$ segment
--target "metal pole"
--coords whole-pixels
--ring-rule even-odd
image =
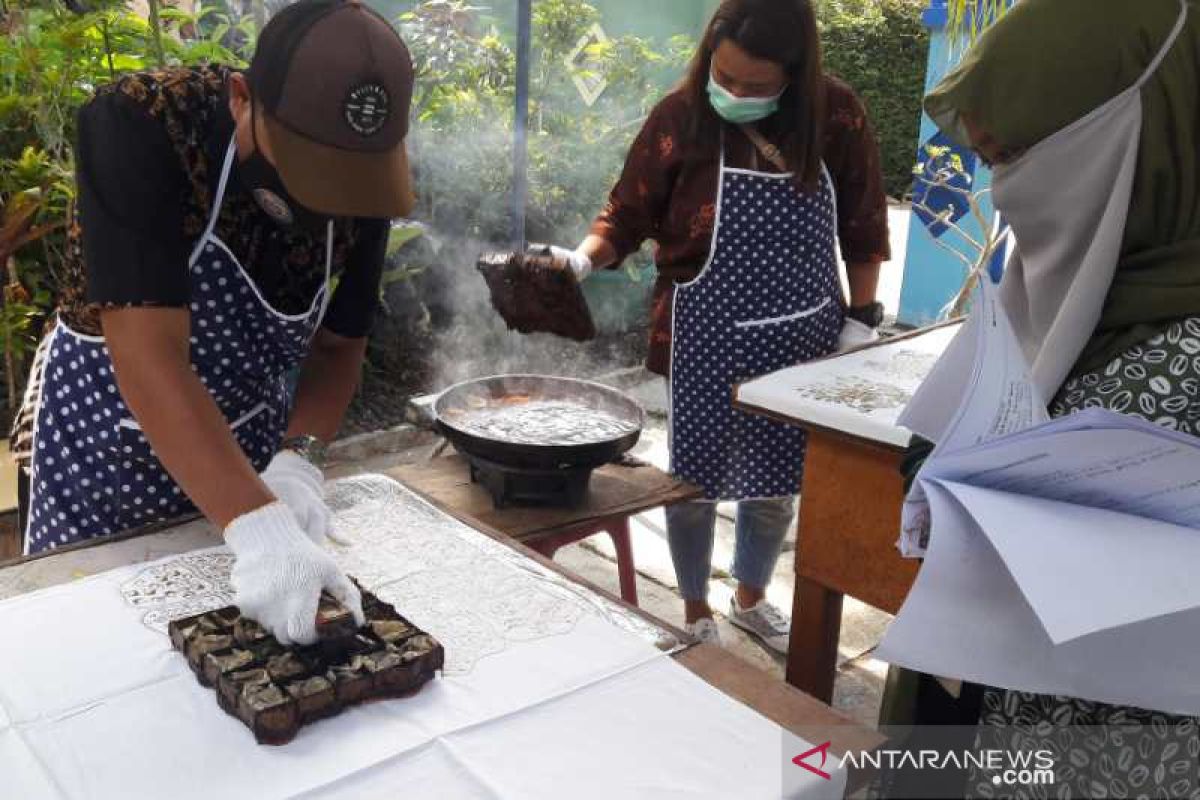
[[[519,0],[517,8],[517,66],[513,150],[513,186],[512,205],[513,219],[512,238],[513,250],[523,252],[526,244],[526,207],[528,195],[528,130],[532,32],[531,27],[531,10],[532,0]]]

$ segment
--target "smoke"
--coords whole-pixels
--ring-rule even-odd
[[[482,242],[459,240],[442,247],[443,278],[438,295],[430,298],[431,315],[435,321],[432,332],[430,358],[432,388],[440,389],[465,380],[493,375],[523,373],[589,378],[639,364],[644,357],[645,328],[641,320],[631,330],[602,332],[594,341],[579,343],[547,334],[522,334],[509,330],[492,306],[487,284],[474,265],[480,253],[496,247]]]
[[[496,7],[432,2],[414,3],[400,27],[412,50],[417,79],[409,148],[419,202],[415,216],[430,232],[405,258],[420,272],[420,298],[431,318],[426,357],[432,388],[487,375],[518,372],[589,377],[638,364],[645,355],[649,284],[605,278],[585,290],[601,336],[582,345],[544,335],[522,335],[508,331],[491,304],[485,283],[474,266],[481,252],[511,250],[514,95],[517,76],[511,33],[495,21],[514,18],[515,4],[505,2]],[[706,13],[693,3],[673,3],[671,9],[639,8],[638,35],[598,35],[592,22],[615,23],[588,1],[563,0],[542,5],[534,18],[528,152],[527,241],[573,247],[583,238],[618,176],[629,147],[649,111],[682,70],[693,48],[688,36],[698,32]]]
[[[420,267],[419,294],[431,320],[427,358],[430,389],[440,389],[463,380],[500,374],[527,373],[589,378],[639,364],[645,356],[647,312],[637,310],[640,299],[648,295],[649,284],[626,281],[602,287],[584,287],[601,333],[596,340],[583,344],[544,334],[523,335],[509,330],[492,306],[485,281],[475,265],[482,252],[511,249],[511,131],[506,122],[494,121],[472,130],[456,129],[452,135],[443,135],[417,128],[412,140],[416,187],[421,200],[417,214],[427,230],[414,249],[400,254]],[[530,140],[530,200],[527,211],[528,239],[573,247],[585,236],[592,218],[604,202],[623,161],[626,141],[608,141],[600,146],[571,137],[540,136]],[[627,134],[631,138],[638,126],[631,126]]]

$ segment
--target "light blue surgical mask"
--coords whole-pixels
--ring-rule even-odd
[[[758,121],[770,116],[778,110],[782,96],[786,89],[771,97],[738,97],[719,84],[710,73],[708,92],[711,105],[720,117],[733,124],[746,124]]]

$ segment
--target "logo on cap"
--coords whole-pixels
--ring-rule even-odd
[[[366,83],[358,86],[351,91],[344,104],[344,115],[348,125],[358,134],[365,137],[372,136],[381,130],[387,122],[389,114],[389,96],[384,87],[376,83]]]
[[[287,202],[283,200],[280,196],[265,188],[255,188],[252,194],[259,207],[278,224],[289,226],[294,222],[294,216]]]

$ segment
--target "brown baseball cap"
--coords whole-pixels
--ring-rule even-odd
[[[407,217],[415,203],[404,139],[408,132],[414,73],[409,50],[395,29],[382,17],[358,0],[302,0],[279,11],[262,30],[247,77],[254,102],[258,103],[275,166],[286,189],[297,201],[318,212],[335,216]]]

